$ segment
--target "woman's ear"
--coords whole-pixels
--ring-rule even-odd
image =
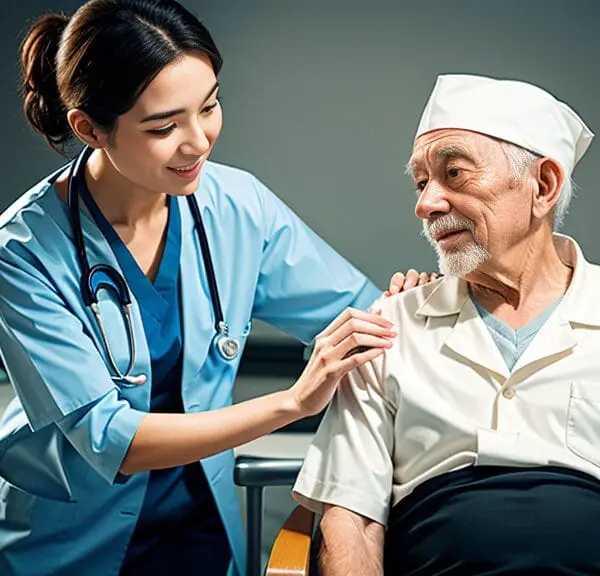
[[[548,157],[544,157],[536,162],[537,166],[535,176],[537,185],[535,191],[532,205],[533,215],[537,218],[542,219],[550,213],[558,201],[565,177],[564,171],[558,162]]]
[[[86,113],[79,109],[70,109],[67,114],[67,118],[73,132],[77,138],[90,147],[95,149],[104,148],[108,143],[108,134],[97,126]]]

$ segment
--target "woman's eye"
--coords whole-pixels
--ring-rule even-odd
[[[416,186],[417,190],[419,191],[423,191],[425,188],[427,184],[427,180],[420,180],[422,181],[417,181]]]
[[[204,107],[201,111],[203,114],[209,113],[217,107],[218,102],[215,102],[211,104]]]
[[[164,136],[170,134],[174,129],[176,125],[175,124],[171,124],[167,126],[166,127],[148,130],[147,131],[148,133],[159,136]]]

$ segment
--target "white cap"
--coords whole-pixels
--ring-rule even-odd
[[[579,116],[568,106],[540,88],[524,82],[505,80],[469,75],[439,75],[422,116],[415,138],[434,130],[448,128],[469,130],[507,141],[544,156],[549,157],[559,162],[568,175],[587,150],[594,135]]]

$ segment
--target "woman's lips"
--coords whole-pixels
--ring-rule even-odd
[[[198,175],[203,164],[203,160],[199,160],[199,161],[190,167],[182,168],[177,168],[168,167],[168,170],[177,176],[184,179],[190,180],[195,179]]]

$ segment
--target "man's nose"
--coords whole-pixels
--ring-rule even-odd
[[[420,194],[417,201],[415,209],[415,214],[419,219],[428,220],[434,217],[449,213],[451,209],[450,204],[443,190],[433,182],[429,182]]]

